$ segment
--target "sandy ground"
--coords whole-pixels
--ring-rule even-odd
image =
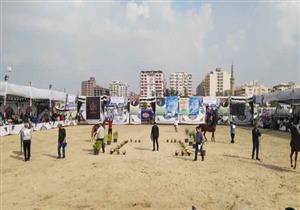
[[[66,159],[56,159],[57,130],[34,132],[32,143],[32,160],[28,162],[23,162],[23,156],[20,152],[19,137],[13,136],[1,137],[1,210],[24,209],[51,209],[55,210],[66,209],[189,209],[194,205],[199,210],[229,209],[236,210],[264,209],[281,210],[289,206],[300,209],[300,162],[297,170],[291,170],[289,162],[289,134],[273,131],[264,130],[262,142],[263,163],[250,159],[252,143],[250,133],[250,128],[237,127],[236,145],[229,144],[229,128],[225,126],[218,126],[216,136],[216,142],[208,142],[205,146],[207,153],[205,161],[192,162],[193,156],[174,156],[175,150],[179,150],[179,145],[175,143],[166,143],[166,139],[174,138],[178,140],[185,138],[184,128],[194,129],[194,126],[180,126],[178,134],[174,132],[173,126],[160,126],[160,151],[153,152],[149,137],[150,131],[150,126],[142,125],[128,125],[124,126],[115,126],[114,130],[119,130],[119,140],[141,139],[142,143],[128,143],[121,150],[126,150],[127,155],[108,155],[109,148],[117,145],[108,146],[106,154],[93,155],[92,144],[89,140],[91,126],[67,127],[68,146]]]

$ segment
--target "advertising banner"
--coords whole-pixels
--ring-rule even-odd
[[[172,124],[176,121],[178,121],[179,107],[179,101],[178,96],[169,96],[165,98],[161,98],[157,99],[156,104],[156,109],[155,118],[157,123],[166,124]]]
[[[202,105],[202,97],[196,96],[192,96],[188,98],[185,98],[179,99],[183,101],[180,104],[180,123],[187,124],[198,124],[205,123],[205,110],[203,106]],[[188,107],[186,103],[186,102],[188,102]],[[187,111],[184,110],[188,109],[187,110]]]
[[[105,107],[105,112],[104,114],[106,118],[108,117],[112,117],[113,119],[113,124],[128,124],[129,122],[129,115],[127,103],[127,99],[123,97],[115,97],[113,96],[108,98],[107,104]]]
[[[100,106],[100,97],[87,97],[86,100],[86,120],[100,120],[101,118],[100,113],[101,115]]]
[[[137,97],[131,97],[130,102],[130,124],[141,124],[141,111],[139,103],[139,98]]]

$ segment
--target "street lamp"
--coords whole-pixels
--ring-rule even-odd
[[[13,67],[9,66],[7,68],[7,74],[5,74],[4,78],[5,84],[6,82],[5,91],[4,98],[3,115],[5,119],[6,117],[6,108],[7,100],[7,96],[8,82],[11,71],[12,73],[12,68]]]
[[[49,100],[49,115],[51,118],[52,114],[52,109],[51,111],[52,107],[52,103],[51,99],[52,95],[51,94],[52,90],[51,92],[53,85],[51,84],[49,84],[49,89],[50,93]]]
[[[31,117],[32,113],[32,81],[29,81],[30,91],[30,97],[29,100],[30,98],[29,104],[30,102],[29,107],[29,114]]]

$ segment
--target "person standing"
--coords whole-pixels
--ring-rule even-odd
[[[178,123],[176,119],[174,122],[174,126],[175,132],[178,132]]]
[[[235,135],[236,125],[232,122],[230,122],[230,127],[231,141],[232,145],[234,142]]]
[[[158,140],[159,136],[159,128],[156,124],[156,122],[154,122],[154,126],[153,124],[151,131],[151,135],[150,137],[153,142],[153,150],[151,151],[155,151],[155,145],[156,143],[157,150],[158,152],[159,148]]]
[[[108,119],[108,135],[111,135],[112,137],[112,127],[113,119],[111,115]]]
[[[105,145],[104,141],[105,133],[105,122],[104,122],[101,124],[100,125],[97,131],[97,141],[101,141],[100,142],[102,146],[102,150],[104,154],[105,152]]]
[[[95,124],[92,128],[91,133],[91,143],[94,139],[95,141],[95,137],[97,133],[98,128],[100,127],[100,122],[99,124]]]
[[[21,138],[23,142],[23,146],[24,158],[25,161],[29,161],[31,156],[31,145],[32,133],[32,129],[29,128],[29,124],[27,123],[25,123],[24,127],[21,131]]]
[[[252,155],[252,159],[254,159],[254,155],[256,152],[256,160],[260,160],[259,157],[259,138],[261,135],[260,130],[259,132],[258,126],[256,123],[255,126],[252,130],[252,140],[253,144]]]
[[[196,140],[195,149],[195,156],[194,161],[197,161],[197,156],[199,152],[200,151],[202,159],[203,162],[204,160],[204,158],[202,150],[203,148],[203,135],[199,126],[197,126],[196,129],[196,137],[195,142]]]
[[[63,128],[62,124],[59,124],[58,127],[59,128],[58,133],[58,158],[57,156],[58,160],[60,158],[65,158],[65,148],[67,144],[66,141],[66,133],[65,128]],[[61,149],[62,151],[62,157],[61,154]]]

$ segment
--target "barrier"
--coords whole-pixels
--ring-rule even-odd
[[[9,126],[0,126],[0,136],[4,136],[9,135]]]
[[[58,124],[62,124],[64,126],[73,126],[77,125],[77,121],[75,120],[68,120],[64,121],[59,121],[43,123],[33,124],[33,129],[34,131],[49,130],[55,128],[57,128]],[[10,125],[0,126],[0,136],[13,135],[19,134],[21,130],[24,126],[24,124],[16,124],[14,125]]]
[[[24,126],[24,124],[18,124],[14,125],[8,125],[9,127],[9,134],[14,135],[15,134],[19,134],[22,129]]]

